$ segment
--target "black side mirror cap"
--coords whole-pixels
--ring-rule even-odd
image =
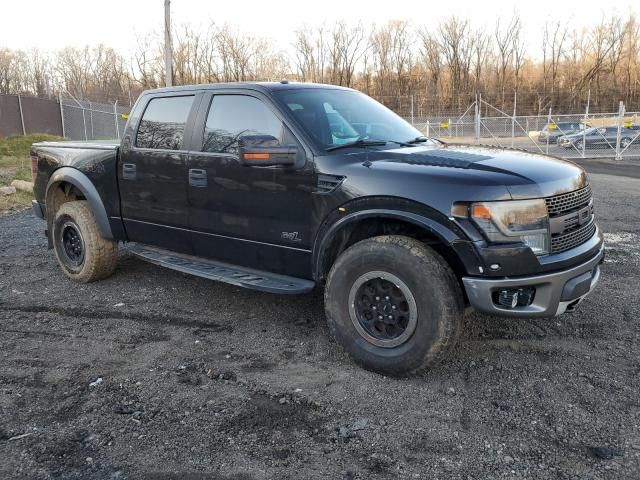
[[[298,154],[298,147],[295,145],[281,145],[275,137],[268,135],[248,135],[239,138],[239,154],[241,163],[248,166],[264,166],[287,165],[294,165]]]

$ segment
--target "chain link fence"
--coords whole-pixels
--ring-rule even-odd
[[[627,112],[625,106],[621,101],[617,111],[606,113],[590,113],[588,101],[584,111],[571,114],[549,110],[543,115],[517,115],[515,95],[511,114],[485,101],[479,95],[469,100],[466,108],[448,115],[430,115],[424,102],[414,100],[412,96],[388,98],[383,102],[392,107],[427,136],[436,137],[448,142],[516,148],[570,159],[595,157],[620,159],[640,159],[640,112]],[[113,103],[101,103],[77,99],[70,95],[62,94],[57,99],[39,99],[16,96],[0,96],[0,134],[53,133],[72,140],[90,140],[119,139],[123,133],[130,106]]]
[[[507,113],[477,97],[460,115],[404,117],[427,136],[439,138],[449,143],[460,143],[514,148],[571,159],[582,158],[613,158],[617,160],[640,158],[640,112],[626,112],[625,105],[621,101],[617,112],[590,114],[587,106],[584,112],[573,114],[556,114],[550,109],[546,115],[533,115],[525,116]]]
[[[59,100],[63,129],[63,137],[74,140],[92,140],[119,139],[123,132],[129,110],[129,106],[121,106],[116,103],[111,104],[99,103],[88,101],[78,100],[73,97],[60,96]]]
[[[32,97],[21,95],[0,95],[0,136],[39,134],[45,133],[64,137],[71,140],[91,140],[114,139],[120,138],[125,126],[130,107],[113,103],[102,103],[85,100],[79,100],[70,95],[61,94],[57,98],[39,97]]]

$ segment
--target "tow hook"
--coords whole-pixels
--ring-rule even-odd
[[[498,293],[497,303],[503,307],[512,309],[518,306],[527,306],[532,304],[535,293],[535,287],[525,287],[523,288],[513,288],[500,290]]]

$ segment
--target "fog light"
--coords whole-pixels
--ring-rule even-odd
[[[531,287],[520,288],[504,289],[497,292],[496,298],[494,298],[494,302],[506,308],[512,309],[518,306],[527,306],[532,304],[535,294],[535,288]]]

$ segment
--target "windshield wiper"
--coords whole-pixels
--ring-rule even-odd
[[[429,138],[425,137],[417,137],[404,143],[413,145],[419,143],[423,143],[429,141]]]
[[[407,142],[392,140],[387,140],[387,142],[394,143],[401,146],[406,147],[413,147],[416,145],[412,142]]]
[[[325,151],[332,151],[344,148],[355,147],[379,146],[386,145],[387,141],[377,140],[359,139],[352,142],[347,143],[339,145],[334,145],[326,148]]]

